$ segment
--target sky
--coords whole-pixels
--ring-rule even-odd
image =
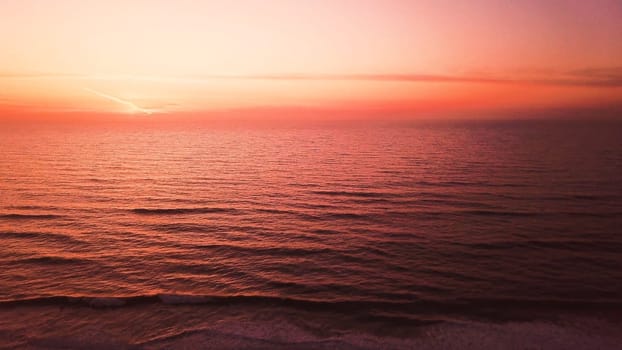
[[[222,119],[235,115],[262,118],[278,115],[287,118],[371,117],[426,118],[497,116],[502,117],[538,114],[547,115],[547,111],[588,112],[587,117],[597,114],[619,114],[622,107],[622,2],[618,0],[525,0],[521,1],[487,0],[458,1],[436,0],[232,0],[228,1],[156,0],[0,0],[0,119],[20,119],[107,118],[114,115],[132,118],[179,118],[209,116]]]

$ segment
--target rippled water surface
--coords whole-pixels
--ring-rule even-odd
[[[401,323],[441,319],[447,315],[507,316],[508,309],[589,308],[622,304],[622,126],[615,123],[512,123],[473,123],[387,127],[242,128],[105,126],[97,127],[6,127],[0,133],[0,300],[5,308],[81,303],[97,306],[195,304],[235,308],[283,307],[298,310],[325,310],[359,318]]]

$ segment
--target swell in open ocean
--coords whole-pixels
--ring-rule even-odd
[[[186,346],[225,348],[336,348],[430,348],[465,347],[470,340],[490,349],[530,336],[534,344],[562,348],[570,342],[584,348],[616,348],[615,332],[622,306],[622,240],[619,229],[622,225],[622,125],[615,123],[574,124],[524,122],[446,124],[392,128],[241,129],[161,128],[132,129],[126,126],[100,128],[4,130],[0,132],[0,268],[0,338],[2,347],[176,348]],[[92,336],[75,337],[78,330]]]

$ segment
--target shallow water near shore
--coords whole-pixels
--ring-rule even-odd
[[[95,127],[8,127],[0,130],[0,345],[9,348],[102,347],[151,348],[210,347],[221,348],[342,348],[463,348],[476,341],[483,348],[527,348],[531,345],[547,348],[614,348],[622,303],[622,185],[622,124],[613,122],[470,122],[398,126],[284,127],[280,128],[110,125]]]

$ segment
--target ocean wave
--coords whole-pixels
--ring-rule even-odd
[[[351,313],[360,311],[370,315],[376,315],[380,312],[395,312],[395,315],[422,314],[463,314],[477,316],[497,316],[502,315],[509,316],[521,311],[547,310],[570,311],[591,310],[609,310],[622,309],[622,300],[585,300],[563,299],[519,299],[497,298],[478,299],[472,298],[445,300],[431,300],[415,299],[409,302],[399,302],[375,300],[320,300],[258,295],[201,295],[169,294],[156,294],[125,296],[47,296],[19,299],[10,299],[0,300],[0,307],[41,305],[42,306],[86,306],[94,308],[127,307],[142,305],[158,304],[174,306],[193,305],[251,305],[275,307],[287,307],[315,311],[323,311]]]
[[[579,217],[612,218],[620,217],[622,213],[618,212],[596,212],[584,211],[580,212],[562,211],[556,212],[513,210],[487,209],[465,209],[427,210],[425,206],[420,209],[402,210],[389,210],[374,213],[368,212],[335,210],[331,211],[301,211],[293,209],[249,208],[231,208],[209,207],[183,208],[141,208],[129,209],[133,214],[148,216],[164,216],[210,214],[247,215],[253,216],[257,213],[263,213],[274,215],[290,216],[302,220],[314,222],[320,222],[328,220],[353,220],[374,222],[382,217],[405,216],[414,216],[422,218],[436,218],[446,216],[502,217],[512,218],[533,217]],[[454,203],[447,200],[446,205],[458,205],[484,208],[488,208],[491,206],[475,203]]]

